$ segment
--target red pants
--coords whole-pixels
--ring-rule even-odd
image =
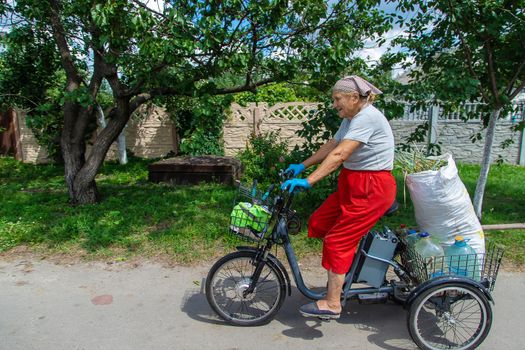
[[[355,252],[360,240],[377,222],[391,206],[395,200],[396,188],[395,180],[390,171],[356,171],[343,168],[340,173],[338,180],[338,189],[328,197],[325,201],[311,216],[308,223],[308,237],[323,238],[323,249],[322,266],[329,271],[339,274],[344,274],[349,271]]]

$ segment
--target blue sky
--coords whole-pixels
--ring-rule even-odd
[[[358,53],[358,56],[366,60],[370,66],[377,62],[380,58],[386,51],[390,45],[391,41],[396,38],[405,34],[405,30],[398,25],[399,24],[394,23],[393,28],[381,37],[386,38],[385,44],[378,46],[375,42],[374,38],[370,38],[365,44],[365,49]],[[401,15],[406,18],[414,15],[414,13],[405,13],[403,14],[396,10],[397,3],[387,3],[383,0],[379,7],[382,10],[387,13],[397,13]],[[402,73],[401,68],[396,68],[393,75],[397,75]],[[399,50],[399,48],[393,48],[393,52]]]

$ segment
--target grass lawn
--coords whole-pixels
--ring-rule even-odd
[[[86,259],[103,259],[121,261],[138,257],[156,259],[160,257],[179,263],[190,263],[214,258],[232,249],[240,241],[226,232],[235,191],[233,187],[214,184],[206,184],[195,186],[175,186],[164,184],[154,184],[147,182],[147,165],[150,161],[134,159],[126,166],[110,163],[105,164],[97,178],[98,186],[103,198],[100,204],[72,207],[67,204],[68,197],[63,182],[63,169],[59,166],[22,164],[9,157],[0,157],[0,253],[9,254],[22,246],[45,255],[61,254]],[[483,220],[483,224],[525,222],[525,168],[504,165],[492,167],[486,191]],[[525,266],[525,230],[486,232],[487,239],[506,246],[506,259],[514,265]],[[298,198],[297,209],[305,220],[322,199],[325,193],[310,193]],[[304,232],[293,238],[299,257],[314,253],[319,254],[321,245],[318,241],[306,239]],[[407,192],[406,206],[402,204],[398,215],[387,220],[390,226],[395,227],[402,223],[415,226],[412,206]],[[459,165],[460,175],[472,195],[480,167],[472,165]],[[398,181],[398,201],[404,203],[402,174],[395,174]]]

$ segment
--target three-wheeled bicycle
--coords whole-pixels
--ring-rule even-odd
[[[383,229],[369,231],[361,241],[350,269],[346,275],[342,295],[342,303],[351,298],[356,298],[367,302],[392,300],[404,306],[408,311],[407,323],[410,336],[420,349],[474,349],[482,343],[488,334],[492,324],[491,293],[495,284],[503,253],[502,249],[490,245],[485,254],[452,258],[439,257],[425,260],[398,234],[384,225]],[[294,194],[287,191],[277,190],[275,196],[270,193],[273,187],[261,195],[252,187],[240,185],[232,213],[230,231],[248,240],[256,242],[257,246],[238,246],[236,251],[221,258],[211,267],[206,280],[206,297],[213,310],[229,324],[240,326],[255,326],[265,324],[273,319],[282,305],[286,296],[291,294],[291,280],[285,267],[270,251],[276,245],[283,247],[295,283],[299,291],[308,298],[315,300],[323,298],[326,292],[316,292],[305,285],[290,238],[291,231],[298,231],[299,223],[292,208]],[[397,202],[383,216],[391,216],[397,209]],[[451,263],[463,264],[454,267]]]

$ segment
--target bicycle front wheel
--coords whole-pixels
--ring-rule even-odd
[[[410,308],[408,316],[408,326],[410,335],[416,344],[422,349],[434,350],[447,349],[465,350],[474,349],[482,343],[488,334],[492,323],[492,310],[487,298],[479,289],[465,284],[457,283],[448,283],[430,288],[415,299]]]
[[[280,270],[270,261],[266,262],[259,277],[254,291],[248,294],[244,293],[250,285],[257,264],[255,251],[238,251],[225,256],[215,263],[208,274],[206,281],[206,295],[208,302],[214,311],[223,319],[232,325],[243,326],[253,326],[265,324],[273,318],[282,305],[286,292],[286,286],[284,278]]]

